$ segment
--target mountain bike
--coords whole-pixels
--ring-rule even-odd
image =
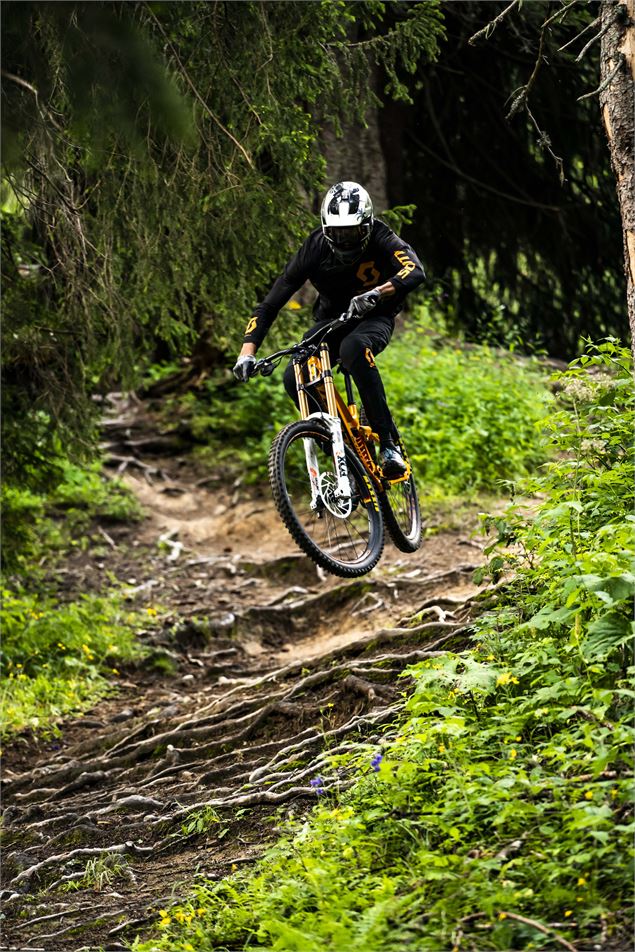
[[[333,329],[355,319],[349,310],[304,340],[257,361],[251,375],[269,376],[285,357],[292,356],[301,419],[283,426],[273,441],[269,457],[269,474],[275,504],[284,524],[299,547],[321,567],[340,577],[358,577],[372,571],[384,550],[384,525],[398,549],[410,553],[416,551],[421,543],[421,516],[414,477],[403,440],[396,434],[399,447],[407,467],[405,474],[397,479],[385,479],[378,464],[379,437],[366,422],[363,409],[359,414],[354,397],[350,375],[342,368],[346,392],[345,401],[335,387],[327,338]],[[310,401],[320,409],[311,412]]]

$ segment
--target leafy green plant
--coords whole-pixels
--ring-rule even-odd
[[[2,487],[0,499],[2,510],[2,564],[5,571],[33,576],[36,563],[66,549],[75,535],[86,530],[91,521],[114,522],[136,522],[142,517],[141,507],[132,493],[121,480],[105,477],[99,459],[80,467],[59,455],[55,461],[58,477],[48,490],[37,493],[29,489],[9,484]]]
[[[551,401],[544,374],[538,362],[509,352],[478,345],[466,347],[438,341],[428,333],[424,314],[419,313],[409,323],[404,331],[378,359],[392,410],[405,439],[423,491],[427,485],[443,487],[446,492],[493,491],[505,480],[514,480],[530,472],[544,457],[545,450],[539,426]]]
[[[634,417],[629,354],[610,340],[591,350],[561,378],[559,404],[547,423],[555,456],[526,488],[540,495],[534,512],[513,507],[500,520],[494,558],[513,565],[516,575],[499,594],[498,604],[476,620],[471,648],[424,661],[408,670],[415,683],[398,724],[375,746],[363,745],[333,762],[332,769],[358,775],[357,784],[338,801],[320,802],[307,822],[289,826],[287,834],[253,870],[198,887],[183,908],[162,912],[159,935],[133,945],[138,952],[262,947],[278,950],[327,950],[359,947],[370,952],[393,952],[410,947],[431,951],[551,950],[562,946],[623,948],[630,940],[632,889],[624,870],[633,857],[633,825],[630,802],[633,731],[632,646],[626,642],[632,598],[632,533],[623,528],[632,515],[633,463],[630,436]]]
[[[88,519],[97,518],[108,521],[134,522],[139,520],[142,514],[140,505],[132,493],[120,479],[104,476],[101,460],[94,460],[91,464],[81,467],[66,461],[62,465],[63,479],[50,494],[47,500],[49,509],[64,511],[67,519],[70,513],[77,520],[83,517],[84,524]]]
[[[207,832],[216,824],[221,824],[221,819],[216,810],[210,807],[206,807],[191,812],[181,826],[182,833],[186,836],[198,835]]]
[[[124,608],[117,597],[84,596],[75,602],[61,604],[51,597],[39,596],[3,589],[0,613],[3,633],[1,695],[3,737],[26,728],[54,730],[56,721],[64,715],[90,707],[97,699],[114,690],[120,673],[116,665],[131,662],[141,657],[144,651],[135,638],[135,629],[140,623],[139,618]]]

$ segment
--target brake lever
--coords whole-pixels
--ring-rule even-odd
[[[265,377],[271,375],[275,369],[275,365],[270,361],[264,359],[259,362],[258,371],[260,375]]]
[[[346,323],[351,320],[355,320],[356,316],[352,311],[350,305],[346,312],[345,312],[337,319],[339,323]]]

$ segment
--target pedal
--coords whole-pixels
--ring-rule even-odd
[[[403,475],[397,477],[391,478],[385,477],[382,472],[382,479],[391,485],[395,485],[402,482],[407,482],[410,478],[412,474],[412,468],[408,464],[406,471]]]

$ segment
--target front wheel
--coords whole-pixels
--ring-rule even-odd
[[[338,481],[333,462],[331,439],[327,429],[314,420],[301,420],[287,425],[277,435],[272,445],[269,458],[269,472],[274,501],[284,523],[297,545],[319,565],[331,573],[341,577],[357,577],[368,573],[378,562],[384,546],[384,527],[378,499],[362,465],[349,447],[345,447],[348,471],[352,492],[350,500],[338,500],[333,493]],[[305,454],[305,440],[311,440],[319,470],[320,496],[313,501]]]

